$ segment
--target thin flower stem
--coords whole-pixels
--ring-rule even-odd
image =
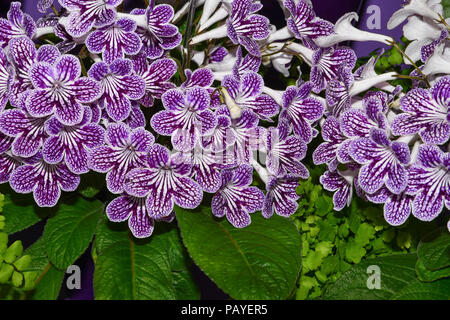
[[[422,72],[422,71],[415,63],[404,51],[396,42],[393,41],[389,43],[396,48],[414,67],[417,71],[422,77],[420,80],[424,80],[429,88],[430,87],[431,87],[426,75]]]
[[[185,34],[185,39],[184,39],[182,56],[183,56],[182,62],[183,70],[187,68],[189,68],[190,64],[191,48],[189,45],[189,41],[191,37],[192,33],[193,22],[195,14],[196,4],[197,0],[191,0],[188,14],[187,19],[187,26]]]

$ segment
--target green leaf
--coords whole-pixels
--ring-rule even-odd
[[[448,267],[434,271],[427,269],[423,263],[423,261],[419,259],[416,264],[416,272],[418,277],[421,281],[430,282],[443,278],[450,277],[450,267]]]
[[[417,279],[409,283],[401,290],[392,296],[391,299],[396,300],[450,300],[450,278],[442,279],[438,281],[432,282],[422,282]]]
[[[31,298],[35,300],[56,300],[59,294],[64,277],[65,272],[57,269],[50,264],[48,264],[36,281],[36,286],[31,295]]]
[[[53,265],[59,269],[64,270],[70,265],[85,251],[92,239],[103,211],[103,203],[99,201],[88,201],[79,196],[72,205],[62,203],[55,217],[49,219],[44,230],[44,238],[46,251],[49,258]]]
[[[416,254],[403,254],[401,255],[393,255],[364,260],[360,263],[353,266],[347,271],[332,285],[328,289],[324,296],[325,299],[362,300],[385,299],[389,299],[408,285],[412,281],[416,279],[415,265],[417,258]],[[367,267],[375,265],[380,268],[381,289],[369,289],[366,282],[371,274],[367,274]]]
[[[294,224],[291,220],[277,216],[265,220],[259,212],[252,215],[252,223],[248,227],[241,229],[234,228],[226,219],[219,219],[213,218],[210,208],[200,208],[195,212],[176,208],[176,213],[183,240],[191,256],[197,265],[223,290],[236,299],[286,299],[294,289],[301,265],[301,240],[298,232]]]
[[[32,270],[40,273],[36,280],[36,287],[31,292],[26,294],[32,299],[39,300],[53,300],[57,299],[62,283],[64,276],[64,271],[59,270],[52,266],[46,255],[44,239],[41,237],[23,253],[31,256],[31,263],[27,270]]]
[[[9,188],[6,189],[6,186],[2,186],[0,190],[5,196],[3,210],[2,214],[6,217],[6,222],[5,227],[3,231],[10,234],[23,230],[35,224],[55,211],[54,208],[40,208],[35,202],[32,195],[17,194]]]
[[[450,235],[446,228],[441,228],[434,231],[424,237],[420,242],[417,249],[417,254],[419,258],[427,269],[432,270],[436,270],[450,266]]]
[[[96,264],[94,275],[94,293],[95,299],[145,300],[176,299],[199,299],[199,292],[189,270],[190,263],[176,228],[164,223],[159,223],[155,226],[155,230],[150,238],[138,240],[132,237],[126,225],[103,221],[100,226],[95,240]]]
[[[354,240],[351,240],[346,247],[345,252],[345,256],[347,261],[354,263],[359,263],[366,253],[366,251],[362,245]]]

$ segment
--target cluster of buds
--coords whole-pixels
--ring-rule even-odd
[[[447,22],[442,18],[439,6],[428,7],[426,0],[412,0],[392,16],[390,25],[394,26],[409,18],[406,28],[417,19],[440,30],[432,38],[418,39],[409,46],[420,45],[422,65],[413,72],[414,89],[406,93],[388,83],[398,77],[395,72],[376,74],[374,58],[355,71],[356,57],[353,49],[339,45],[345,41],[374,41],[394,45],[394,40],[387,36],[358,30],[350,24],[358,16],[354,13],[346,14],[334,24],[316,17],[310,1],[280,0],[286,16],[287,26],[278,30],[257,12],[263,7],[259,0],[199,0],[188,3],[177,12],[169,5],[151,2],[146,9],[135,9],[128,13],[118,11],[123,0],[58,0],[63,9],[46,15],[36,22],[21,10],[19,2],[12,2],[7,19],[0,20],[0,183],[8,183],[18,193],[32,193],[38,206],[55,206],[62,192],[75,191],[80,183],[80,176],[90,171],[105,173],[107,190],[118,196],[107,205],[106,214],[111,221],[127,221],[133,235],[139,238],[150,237],[156,221],[172,221],[175,206],[192,210],[201,204],[205,193],[213,194],[210,206],[215,217],[226,217],[234,227],[243,228],[252,223],[250,214],[260,210],[267,219],[275,213],[286,218],[298,209],[296,186],[310,175],[303,162],[308,145],[320,132],[324,141],[313,153],[313,164],[328,164],[328,169],[320,179],[325,189],[333,191],[335,210],[340,210],[351,202],[353,186],[359,196],[371,202],[384,203],[385,220],[394,225],[402,224],[411,213],[421,220],[433,220],[445,207],[450,208],[450,160],[448,151],[450,88]],[[261,64],[269,65],[287,77],[293,57],[300,57],[311,69],[309,82],[300,80],[282,92],[268,87],[258,72]],[[191,16],[194,6],[204,5],[192,38],[186,31],[184,44],[176,23]],[[52,0],[40,0],[37,8],[45,14],[52,5]],[[48,34],[53,34],[61,40],[55,44],[46,44],[41,40]],[[253,185],[254,171],[266,186],[264,191]],[[415,64],[415,56],[405,54],[405,62]],[[143,110],[152,114],[147,120]],[[205,51],[196,51],[203,44]]]

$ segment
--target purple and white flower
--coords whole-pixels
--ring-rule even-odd
[[[68,192],[75,191],[78,186],[80,181],[80,177],[69,170],[64,163],[56,164],[48,164],[42,158],[33,164],[27,164],[19,167],[11,174],[9,182],[11,187],[15,192],[24,194],[32,192],[37,205],[41,207],[52,207],[56,205],[61,194],[61,190]]]
[[[366,194],[367,199],[374,203],[384,204],[384,208],[383,208],[385,220],[391,225],[396,226],[402,225],[408,218],[410,216],[412,208],[412,204],[414,197],[410,195],[408,195],[406,191],[402,192],[399,194],[395,194],[391,192],[384,186],[374,193],[370,195]]]
[[[9,62],[5,53],[4,49],[0,47],[0,113],[4,109],[9,99],[9,93],[12,81],[14,77],[14,72],[12,67]]]
[[[155,140],[152,134],[141,127],[132,130],[126,125],[122,123],[112,123],[107,126],[105,135],[106,145],[102,145],[92,149],[89,153],[87,161],[88,167],[97,172],[107,173],[106,178],[108,190],[113,193],[117,194],[123,192],[125,177],[127,173],[133,169],[148,166],[147,159],[147,154]]]
[[[261,9],[262,5],[254,3],[252,0],[234,0],[232,4],[232,8],[230,16],[227,20],[227,34],[234,44],[239,44],[245,47],[250,54],[257,56],[261,56],[257,40],[263,40],[269,36],[269,27],[268,29],[269,22],[267,18],[261,15],[255,14],[255,12]]]
[[[133,73],[132,64],[131,60],[127,59],[117,59],[109,65],[103,62],[97,62],[92,65],[88,73],[89,77],[99,81],[102,89],[102,93],[99,99],[106,109],[108,116],[115,121],[121,121],[127,118],[131,111],[131,100],[138,100],[142,98],[145,92],[145,81],[140,77]]]
[[[312,59],[313,65],[311,69],[310,80],[313,85],[312,92],[318,93],[327,87],[328,82],[331,80],[336,79],[340,72],[341,68],[347,68],[351,71],[354,67],[356,63],[356,53],[350,48],[339,47],[335,48],[319,49],[314,52]]]
[[[25,111],[20,109],[6,109],[0,115],[0,131],[7,136],[14,138],[11,151],[12,151],[13,155],[26,158],[36,155],[42,146],[48,135],[45,129],[45,123],[51,116],[35,118]]]
[[[292,0],[285,0],[284,5],[289,11],[291,15],[287,20],[287,25],[290,31],[294,34],[297,39],[303,40],[304,44],[310,47],[312,45],[310,40],[322,36],[330,35],[333,31],[333,24],[320,18],[317,18],[311,5],[311,4],[304,0],[300,0],[297,4]]]
[[[128,225],[134,237],[139,238],[147,238],[153,233],[154,227],[154,219],[150,218],[146,203],[146,197],[135,197],[127,195],[123,195],[116,198],[109,203],[106,209],[106,214],[110,221],[119,222],[128,221]]]
[[[72,37],[81,37],[90,31],[93,27],[100,28],[110,24],[116,19],[116,7],[122,3],[122,0],[59,0],[59,3],[69,12],[69,16],[66,18],[65,25],[66,30]]]
[[[175,85],[169,81],[177,71],[177,65],[172,59],[164,58],[156,60],[151,63],[148,62],[146,57],[140,54],[136,61],[135,59],[133,62],[134,69],[137,75],[141,77],[145,82],[145,92],[143,97],[138,101],[148,108],[153,105],[155,98],[160,99],[165,92],[175,87]]]
[[[264,193],[255,186],[251,186],[253,168],[248,165],[242,165],[235,169],[226,169],[221,171],[221,186],[217,193],[213,197],[211,205],[213,214],[217,217],[221,217],[226,216],[227,220],[236,228],[243,228],[247,226],[252,222],[249,214],[262,209],[264,198]]]
[[[140,51],[142,44],[140,39],[134,31],[136,30],[136,21],[126,18],[119,19],[113,24],[101,28],[89,34],[89,35],[86,39],[86,45],[89,51],[93,53],[102,53],[103,61],[108,64],[110,64],[115,60],[124,58],[125,54],[130,55],[136,55]]]
[[[78,58],[72,55],[63,55],[56,59],[53,65],[43,62],[39,62],[33,65],[30,71],[31,81],[35,89],[28,96],[25,103],[27,109],[30,114],[35,117],[43,117],[54,114],[58,120],[65,125],[72,125],[80,123],[82,119],[84,107],[80,103],[89,103],[94,101],[100,97],[101,93],[101,87],[99,83],[91,78],[85,77],[81,77],[81,67]]]
[[[160,58],[166,50],[170,50],[175,48],[181,43],[182,37],[176,26],[170,23],[174,14],[173,8],[169,5],[166,4],[154,5],[154,1],[151,2],[147,9],[135,9],[130,13],[138,17],[144,17],[145,21],[144,25],[138,25],[136,32],[141,39],[143,45],[143,49],[147,57],[151,59]]]
[[[25,102],[27,97],[33,88],[30,71],[32,66],[37,62],[44,62],[52,65],[60,55],[59,51],[55,46],[45,45],[40,46],[38,50],[36,50],[35,45],[28,37],[20,37],[14,38],[9,42],[9,56],[14,68],[14,80],[11,86],[11,91],[9,97],[11,105],[25,110]]]
[[[450,101],[450,76],[442,77],[430,90],[419,88],[413,89],[406,94],[401,100],[401,109],[405,112],[398,115],[391,124],[391,129],[395,135],[409,135],[419,133],[421,138],[425,143],[436,144],[444,144],[450,139],[450,115],[449,111]]]
[[[325,190],[329,191],[334,192],[333,198],[334,210],[341,211],[345,206],[349,206],[352,200],[352,196],[353,192],[352,187],[354,176],[350,175],[347,176],[343,174],[338,170],[332,171],[327,170],[320,178],[320,182]]]
[[[129,172],[126,177],[124,186],[125,191],[130,195],[137,197],[147,197],[146,201],[148,213],[151,218],[158,219],[169,216],[173,212],[174,203],[181,208],[192,209],[197,207],[201,202],[203,195],[201,187],[189,177],[191,169],[191,165],[186,163],[181,155],[171,155],[168,149],[160,145],[156,144],[152,146],[148,155],[148,168],[143,168],[135,169]]]
[[[406,193],[415,196],[412,206],[412,214],[417,218],[423,221],[430,221],[436,218],[443,209],[445,204],[446,209],[450,209],[450,154],[442,151],[435,145],[424,144],[420,146],[418,156],[418,161],[410,168],[410,172],[408,186]]]
[[[270,127],[267,131],[266,145],[267,149],[267,168],[271,174],[278,177],[286,175],[289,172],[306,180],[309,176],[309,171],[300,161],[306,156],[307,146],[305,142],[297,136],[293,135],[289,136],[290,131],[290,124],[285,121],[279,123],[278,127]]]
[[[239,108],[241,111],[249,109],[256,114],[262,119],[268,120],[272,117],[277,114],[279,110],[279,106],[271,96],[262,93],[264,82],[262,76],[252,71],[248,71],[239,78],[232,76],[227,76],[222,80],[222,85],[226,90],[229,96],[228,99],[231,98],[233,106]],[[224,100],[230,106],[230,101]]]
[[[31,16],[22,12],[20,2],[12,2],[9,10],[7,14],[7,19],[0,18],[0,47],[4,47],[8,45],[9,41],[13,38],[17,37],[26,36],[30,38],[35,34],[36,30],[36,25],[34,21]]]
[[[363,191],[370,194],[376,192],[384,185],[393,193],[398,194],[405,190],[408,183],[408,175],[405,167],[410,161],[410,150],[406,143],[397,141],[391,142],[387,136],[386,132],[380,129],[372,128],[370,132],[370,137],[359,138],[352,141],[349,148],[349,152],[352,158],[357,162],[363,165],[359,172],[358,181]]]
[[[42,149],[43,157],[46,162],[50,164],[57,164],[64,160],[69,170],[76,174],[81,174],[90,171],[87,164],[88,152],[87,151],[104,143],[104,129],[99,125],[95,123],[90,123],[91,117],[90,107],[85,107],[84,116],[82,122],[77,125],[67,126],[63,125],[54,117],[50,118],[46,123],[46,131],[50,136],[45,142]]]
[[[319,165],[325,163],[328,165],[330,171],[334,171],[339,163],[347,163],[352,160],[348,153],[348,149],[351,142],[347,137],[342,134],[341,127],[338,119],[332,116],[326,118],[322,126],[321,134],[324,141],[314,150],[312,157],[315,165]]]
[[[266,193],[262,209],[262,213],[263,217],[268,218],[272,217],[274,210],[277,215],[284,217],[288,217],[295,213],[298,207],[297,200],[301,197],[296,194],[296,189],[299,183],[299,177],[292,175],[285,175],[287,176],[280,177],[270,176],[266,184]]]
[[[288,87],[283,95],[283,103],[281,112],[279,118],[287,120],[292,126],[294,134],[301,138],[305,143],[309,143],[317,132],[313,132],[312,124],[323,116],[324,107],[320,101],[315,98],[310,96],[310,93],[313,85],[309,82],[306,82],[299,87],[293,86]]]
[[[151,120],[152,128],[158,133],[164,135],[171,136],[172,146],[180,151],[188,151],[192,149],[202,136],[210,134],[216,125],[216,119],[214,113],[209,109],[210,105],[210,94],[206,89],[197,86],[181,92],[179,89],[172,89],[163,94],[162,100],[165,110],[159,112],[154,115]]]

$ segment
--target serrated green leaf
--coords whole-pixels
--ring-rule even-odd
[[[218,220],[212,217],[211,208],[201,208],[195,212],[177,208],[176,213],[183,240],[191,256],[197,265],[223,290],[235,299],[286,299],[294,289],[301,265],[301,240],[298,232],[293,222],[288,219],[277,216],[265,219],[258,213],[252,215],[252,223],[248,227],[241,229],[234,228],[226,219]]]
[[[54,266],[61,270],[65,270],[70,265],[85,251],[92,239],[103,211],[104,206],[102,202],[98,201],[88,201],[79,196],[71,205],[62,203],[55,217],[49,219],[45,227],[43,236],[48,257]]]
[[[95,243],[97,256],[94,274],[94,299],[147,300],[199,299],[199,293],[189,269],[189,262],[180,238],[177,229],[164,223],[156,224],[154,233],[147,239],[138,240],[132,237],[126,225],[124,229],[105,221],[100,224]]]

